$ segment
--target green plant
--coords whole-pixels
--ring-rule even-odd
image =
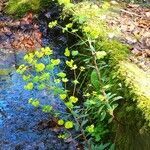
[[[86,19],[97,14],[97,10],[91,14],[91,11],[88,5],[89,13],[85,16],[81,15],[84,11],[77,17],[73,18],[73,23],[68,23],[64,28],[55,21],[51,22],[49,25],[50,29],[57,24],[62,30],[64,32],[70,33],[76,36],[81,40],[76,44],[79,46],[83,46],[84,50],[83,52],[75,50],[72,45],[73,50],[66,48],[64,54],[67,58],[66,60],[54,59],[53,52],[49,47],[43,48],[41,50],[30,53],[25,55],[23,59],[27,62],[18,68],[17,72],[22,74],[23,79],[28,83],[24,86],[26,90],[32,90],[35,88],[39,90],[46,90],[48,94],[48,92],[52,92],[59,97],[64,103],[66,105],[67,115],[62,119],[59,115],[61,112],[54,110],[52,106],[46,105],[42,106],[37,98],[30,98],[29,103],[36,107],[41,107],[43,111],[47,113],[51,113],[58,118],[58,126],[64,126],[66,132],[61,134],[57,137],[65,139],[71,136],[74,138],[81,138],[80,139],[85,148],[92,149],[104,149],[111,146],[112,141],[105,141],[106,137],[110,134],[109,126],[115,117],[114,115],[114,111],[117,106],[117,102],[116,101],[122,98],[116,93],[111,91],[112,85],[113,87],[112,77],[110,73],[111,67],[109,63],[109,53],[105,50],[97,50],[96,43],[96,39],[104,36],[104,39],[107,39],[107,35],[109,31],[104,21],[101,25],[102,29],[100,30],[96,25],[94,29],[91,34],[88,25],[92,25],[90,21],[89,24],[85,23]],[[74,28],[73,24],[77,19],[86,36],[82,38],[77,32],[81,29]],[[65,61],[67,69],[73,74],[73,78],[68,78],[68,73],[60,67],[61,62],[63,65]],[[79,134],[75,137],[71,134],[70,129],[74,127]],[[69,1],[64,2],[68,8],[73,8]],[[83,66],[78,65],[77,57],[80,57],[82,62]],[[103,10],[106,10],[109,5],[107,3],[103,6]],[[82,90],[83,94],[84,95],[80,96],[79,91]],[[107,31],[103,36],[102,36],[103,32]],[[72,83],[69,87],[67,83]],[[108,144],[102,144],[104,143],[110,143]],[[55,71],[59,71],[56,73]],[[83,75],[84,77],[82,81]]]
[[[94,68],[91,75],[91,80],[88,84],[92,83],[90,87],[82,88],[82,86],[79,82],[81,74],[87,69],[83,66],[79,67],[72,59],[68,60],[65,60],[66,65],[74,74],[74,78],[71,82],[73,86],[71,90],[67,88],[66,83],[70,80],[67,76],[67,72],[61,71],[60,65],[64,60],[54,59],[53,52],[49,47],[43,48],[41,50],[30,53],[25,55],[23,59],[27,62],[20,66],[16,71],[21,74],[23,78],[27,82],[24,88],[27,90],[31,90],[36,89],[41,90],[45,90],[48,92],[52,92],[56,95],[60,97],[60,98],[65,104],[68,111],[69,115],[65,116],[65,120],[58,119],[58,125],[62,126],[63,124],[66,129],[65,137],[61,135],[59,138],[65,138],[71,134],[67,130],[74,127],[80,133],[77,137],[83,137],[83,143],[88,143],[88,149],[91,149],[91,142],[96,142],[100,141],[103,137],[108,131],[108,130],[105,126],[104,120],[111,122],[113,118],[113,112],[116,107],[115,101],[121,98],[109,92],[108,93],[110,85],[106,84],[102,84],[104,79],[99,72],[99,67],[103,68],[103,63],[104,65],[103,58],[107,55],[105,52],[97,53],[94,50],[89,40],[89,42],[91,49],[91,53],[93,56]],[[30,98],[29,103],[36,107],[41,107],[43,111],[47,113],[51,113],[59,118],[58,114],[62,113],[54,110],[52,106],[46,105],[42,106],[37,98]],[[67,47],[65,51],[65,56],[69,58],[71,56],[77,55],[79,53],[75,50],[72,54]],[[79,99],[77,91],[78,87],[84,89],[83,102]],[[69,121],[70,115],[74,118],[73,121]],[[55,71],[57,68],[58,72],[55,76]],[[60,82],[63,83],[63,86],[60,86]],[[94,84],[94,80],[99,84]]]

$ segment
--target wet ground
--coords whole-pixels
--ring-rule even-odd
[[[74,144],[72,143],[65,143],[64,141],[57,138],[58,133],[62,131],[58,130],[54,130],[51,125],[53,118],[48,114],[43,113],[40,109],[36,109],[28,104],[28,99],[31,97],[38,96],[43,104],[50,104],[54,107],[62,111],[65,111],[65,108],[62,102],[56,97],[52,94],[48,95],[44,92],[32,91],[34,92],[29,92],[23,89],[24,83],[19,75],[15,73],[15,68],[21,61],[22,55],[28,51],[36,49],[42,46],[50,46],[54,48],[55,53],[56,57],[61,57],[61,51],[63,51],[66,45],[67,40],[65,36],[56,28],[52,30],[47,28],[48,22],[59,16],[57,8],[53,9],[42,12],[38,18],[30,13],[25,17],[18,20],[14,20],[1,14],[0,15],[0,150],[64,150],[75,149]],[[48,102],[47,99],[52,100]],[[47,121],[49,124],[48,126]]]

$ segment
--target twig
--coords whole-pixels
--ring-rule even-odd
[[[138,16],[138,17],[142,17],[142,16],[137,14],[133,12],[132,12],[122,9],[119,10],[128,14]]]

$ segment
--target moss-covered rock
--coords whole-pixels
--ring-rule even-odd
[[[51,4],[51,0],[9,0],[5,9],[6,13],[13,15],[17,17],[23,16],[26,12],[31,11],[36,12],[42,9],[42,8],[47,6]]]
[[[137,106],[143,113],[145,118],[148,122],[149,127],[150,125],[150,78],[143,70],[139,68],[134,64],[126,61],[123,61],[119,63],[118,74],[118,78],[122,81],[124,82],[125,86],[129,89],[129,93],[133,95],[133,100],[136,100],[137,104]]]

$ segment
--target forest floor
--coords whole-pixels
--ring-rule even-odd
[[[146,7],[143,7],[137,4],[126,4],[121,7],[114,7],[114,11],[115,11],[117,15],[109,16],[109,14],[106,18],[107,21],[110,26],[110,27],[114,27],[118,29],[121,31],[117,36],[118,39],[122,42],[129,45],[131,52],[132,55],[131,55],[130,59],[141,68],[149,74],[150,72],[150,9]]]

